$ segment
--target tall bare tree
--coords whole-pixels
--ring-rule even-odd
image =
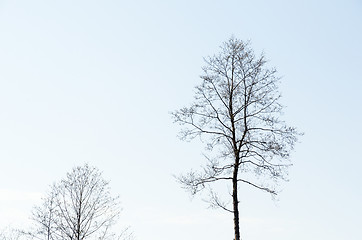
[[[196,87],[195,99],[190,107],[186,107],[172,113],[174,121],[186,127],[181,130],[180,139],[189,140],[199,136],[211,152],[207,158],[207,164],[199,171],[192,171],[178,178],[185,188],[195,194],[206,188],[210,190],[210,204],[214,207],[219,207],[232,213],[234,217],[234,230],[235,240],[240,240],[238,187],[241,182],[274,195],[278,194],[273,184],[265,185],[266,178],[276,180],[285,179],[287,168],[291,165],[289,159],[290,153],[297,139],[298,134],[294,127],[289,127],[280,118],[283,107],[279,102],[280,96],[278,89],[279,79],[274,68],[269,68],[263,54],[257,57],[251,48],[249,42],[244,42],[235,38],[231,38],[222,44],[220,53],[205,59],[206,64],[203,68],[202,83]],[[231,187],[232,208],[229,206],[211,186],[213,183],[226,181]]]
[[[37,228],[29,234],[34,238],[52,240],[64,240],[109,239],[117,239],[116,235],[110,232],[110,228],[116,221],[120,213],[119,203],[117,197],[112,197],[109,190],[109,182],[103,179],[99,170],[86,164],[80,167],[76,167],[61,181],[52,185],[50,193],[47,197],[43,199],[43,205],[34,209],[33,215]]]

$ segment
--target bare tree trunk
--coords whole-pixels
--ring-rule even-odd
[[[240,240],[240,234],[239,221],[238,198],[238,192],[237,183],[238,170],[239,166],[237,161],[235,164],[233,176],[233,192],[232,196],[233,200],[233,204],[234,222],[234,227],[235,239],[233,240]]]

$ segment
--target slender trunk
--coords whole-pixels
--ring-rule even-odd
[[[238,203],[239,205],[238,198],[238,191],[237,180],[239,164],[237,160],[234,167],[233,178],[233,194],[232,192],[233,204],[234,222],[234,227],[235,239],[233,240],[240,240],[240,235],[239,220],[239,216]]]
[[[239,205],[238,198],[238,180],[239,160],[240,153],[237,146],[235,122],[234,118],[235,114],[233,110],[233,106],[234,84],[234,71],[235,67],[234,62],[234,54],[232,57],[232,66],[231,83],[229,83],[230,87],[229,100],[229,112],[231,124],[232,132],[232,145],[234,153],[235,159],[233,176],[232,180],[233,186],[233,191],[232,195],[233,201],[234,225],[234,229],[235,239],[233,240],[240,240],[239,216],[238,203]]]

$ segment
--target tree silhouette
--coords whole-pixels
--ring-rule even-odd
[[[220,53],[205,59],[206,64],[203,68],[202,83],[196,87],[195,99],[191,106],[183,108],[172,113],[174,120],[185,127],[179,132],[182,140],[191,140],[198,136],[205,143],[210,153],[207,157],[207,164],[199,171],[192,171],[178,178],[185,188],[195,194],[206,188],[211,192],[209,201],[212,207],[219,207],[234,214],[234,228],[235,240],[240,240],[238,187],[241,182],[274,195],[277,194],[275,187],[271,182],[266,180],[271,179],[275,182],[281,179],[285,179],[287,168],[291,165],[289,159],[290,153],[297,139],[298,134],[295,128],[287,126],[280,118],[283,107],[279,102],[280,96],[278,89],[279,79],[274,68],[268,68],[264,55],[256,57],[249,43],[231,37],[227,42],[222,44]],[[217,191],[213,190],[212,184],[222,181],[227,182],[231,188],[232,208],[227,202],[223,201]]]

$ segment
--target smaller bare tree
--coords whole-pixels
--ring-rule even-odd
[[[52,190],[43,200],[42,206],[38,206],[34,208],[31,219],[35,222],[37,227],[36,226],[35,230],[29,232],[25,232],[25,234],[34,238],[39,239],[54,240],[52,233],[56,231],[55,224],[53,223],[54,221],[55,207],[56,207],[54,202],[56,196],[55,194]]]
[[[23,231],[10,227],[5,227],[7,228],[0,229],[0,240],[23,240],[27,239],[25,235],[21,232]]]
[[[110,231],[111,226],[114,225],[120,213],[118,197],[112,197],[110,193],[109,182],[103,179],[99,170],[86,164],[80,167],[76,167],[61,181],[52,185],[50,193],[43,200],[43,205],[34,209],[32,218],[37,227],[29,235],[36,239],[57,240],[78,240],[97,239],[101,240],[114,239],[118,239],[118,236]]]

